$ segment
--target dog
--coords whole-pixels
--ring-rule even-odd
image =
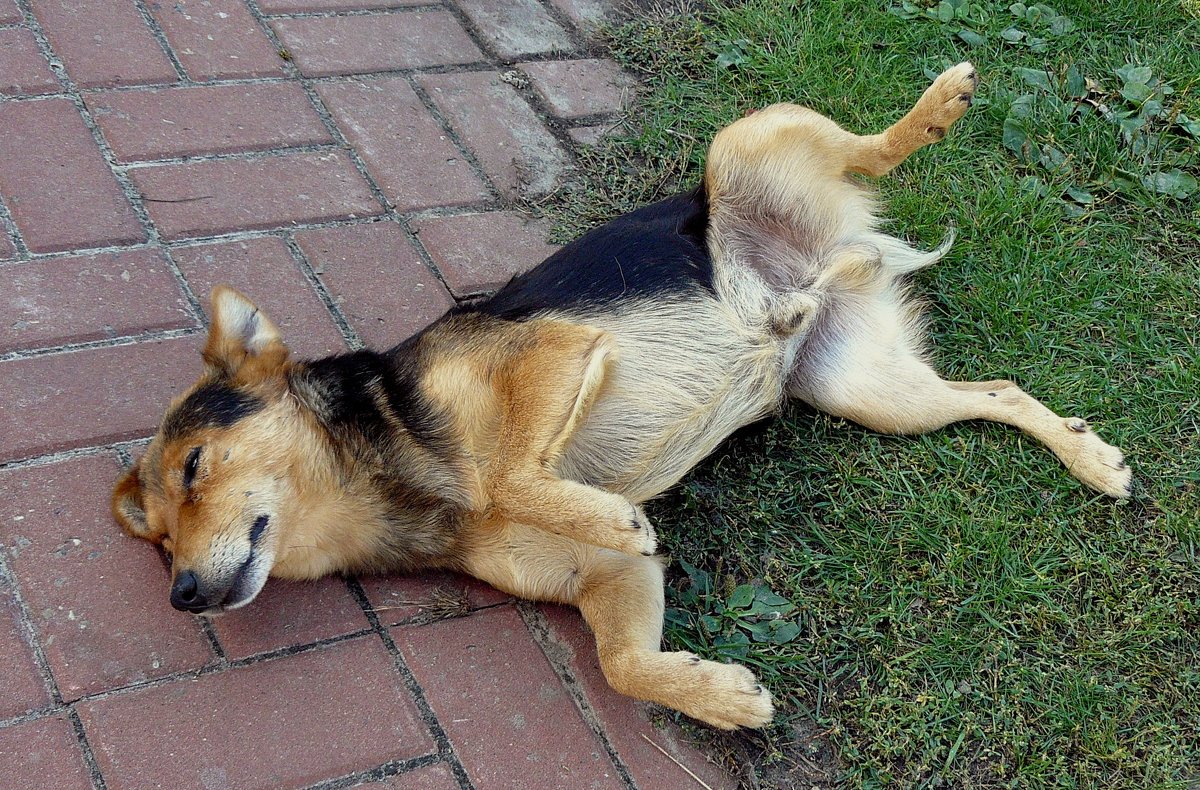
[[[974,66],[963,62],[940,75],[903,118],[882,133],[858,137],[813,110],[781,103],[748,115],[722,130],[711,144],[702,185],[593,229],[481,303],[454,307],[435,323],[385,353],[364,350],[312,361],[294,361],[274,324],[246,297],[224,286],[214,289],[201,379],[171,404],[144,455],[116,482],[112,512],[127,533],[161,545],[172,557],[171,603],[179,610],[208,616],[249,604],[270,576],[296,579],[442,568],[467,573],[518,597],[577,606],[591,627],[605,677],[620,693],[665,705],[719,729],[760,728],[773,718],[772,698],[747,668],[660,649],[665,584],[654,531],[640,505],[667,490],[733,431],[778,410],[787,397],[888,434],[918,434],[961,420],[985,419],[1014,425],[1044,443],[1082,483],[1116,498],[1130,495],[1131,473],[1120,451],[1099,439],[1082,419],[1063,419],[1009,381],[955,382],[943,380],[922,357],[924,333],[904,276],[940,259],[950,243],[926,253],[880,231],[873,194],[853,174],[882,177],[921,147],[940,140],[969,107],[979,82]]]

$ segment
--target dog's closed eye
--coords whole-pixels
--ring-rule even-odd
[[[193,483],[196,475],[202,447],[195,447],[189,453],[185,461],[183,469],[183,485],[185,489],[190,489]]]

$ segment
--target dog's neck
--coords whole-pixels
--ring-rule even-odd
[[[414,348],[402,346],[386,354],[360,351],[295,365],[289,375],[289,390],[309,423],[314,438],[306,444],[315,456],[305,462],[304,481],[296,481],[305,501],[298,503],[292,544],[298,547],[292,558],[280,556],[279,576],[309,566],[331,565],[338,571],[383,571],[444,565],[455,552],[459,525],[471,509],[471,494],[463,489],[462,450],[453,441],[444,415],[419,391],[419,362]]]

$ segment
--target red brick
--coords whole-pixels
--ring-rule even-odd
[[[280,82],[248,85],[212,85],[198,87],[88,93],[83,98],[119,161],[130,161],[269,149],[331,142],[331,138],[301,87],[295,83]]]
[[[4,788],[53,788],[57,790],[91,790],[92,783],[72,725],[64,716],[59,715],[35,720],[0,730],[0,775]]]
[[[444,764],[439,763],[377,781],[354,786],[359,790],[370,788],[400,790],[458,790],[459,785],[452,771]]]
[[[151,31],[145,24],[135,5],[127,0],[31,0],[31,5],[55,52],[64,61],[67,71],[78,87],[91,87],[175,82],[177,78],[176,72]]]
[[[403,77],[390,77],[350,82],[318,85],[318,92],[349,141],[356,149],[392,204],[403,211],[439,206],[461,205],[486,200],[489,196],[488,190]]]
[[[552,191],[568,166],[569,160],[565,152],[525,101],[511,86],[501,81],[498,72],[471,72],[421,75],[418,80],[480,161],[484,169],[496,184],[511,196],[527,193],[533,196],[545,195]]]
[[[521,68],[529,76],[534,88],[554,115],[568,119],[619,112],[632,96],[634,81],[610,60],[589,59],[591,60],[549,61],[523,64]]]
[[[215,618],[213,624],[220,641],[229,658],[236,659],[288,647],[307,644],[326,638],[348,634],[369,628],[370,624],[342,578],[327,577],[314,582],[300,582],[271,579],[256,599],[247,606]]]
[[[7,583],[0,579],[0,687],[5,691],[0,697],[0,721],[44,708],[50,704],[51,700],[36,665],[32,648],[27,642],[19,618],[19,606]],[[4,774],[2,757],[0,759],[0,775]],[[6,545],[8,528],[4,527],[3,533]]]
[[[202,666],[213,658],[194,617],[174,611],[168,603],[169,577],[160,555],[150,544],[124,536],[109,513],[109,495],[121,468],[112,456],[86,457],[48,465],[0,472],[0,517],[10,561],[41,644],[64,699],[73,700],[80,696]]]
[[[482,54],[451,14],[441,11],[411,11],[398,13],[273,20],[271,24],[305,76],[320,76],[384,71],[442,65],[471,63],[483,60]]]
[[[23,22],[23,15],[19,8],[15,5],[15,0],[0,0],[0,24],[15,24]]]
[[[84,703],[77,706],[108,788],[191,787],[285,788],[301,786],[377,766],[390,760],[409,759],[437,750],[380,639],[370,635],[329,647]]]
[[[300,223],[379,214],[383,210],[346,154],[340,151],[298,153],[249,159],[212,160],[132,169],[128,175],[147,200],[146,207],[164,239],[212,235],[239,230],[277,228]]]
[[[135,215],[73,104],[67,99],[51,99],[40,101],[0,103],[0,155],[0,193],[4,194],[15,221],[30,249],[38,253],[85,247],[96,247],[141,241],[144,236]]]
[[[669,790],[692,785],[693,780],[673,761],[645,740],[649,738],[713,788],[737,788],[737,781],[686,741],[684,733],[674,725],[659,728],[650,723],[647,714],[648,706],[616,693],[608,684],[599,664],[594,637],[576,610],[564,606],[544,605],[542,609],[548,620],[553,635],[564,650],[564,657],[577,681],[581,684],[593,711],[599,718],[609,739],[628,768],[637,786],[645,790]]]
[[[545,224],[513,212],[490,212],[486,213],[428,219],[415,223],[418,236],[454,294],[459,297],[495,290],[516,274],[529,270],[555,252],[558,248],[545,242],[548,230]]]
[[[0,352],[21,348],[37,348],[130,335],[138,332],[195,326],[184,298],[160,250],[139,249],[113,253],[35,261],[4,269],[5,286],[0,297]]]
[[[259,0],[258,5],[263,14],[276,14],[314,12],[341,10],[365,10],[395,8],[417,5],[429,5],[428,0]]]
[[[571,20],[574,25],[587,31],[601,24],[617,21],[619,15],[612,0],[550,0],[551,5]]]
[[[58,82],[41,52],[31,31],[24,28],[0,30],[0,94],[17,95],[50,94],[59,90]]]
[[[391,632],[473,782],[479,787],[535,787],[614,788],[623,786],[602,745],[581,718],[571,699],[513,607],[498,607],[472,616],[416,628],[398,627]]]
[[[445,598],[460,599],[464,596],[467,607],[471,611],[504,603],[511,600],[510,596],[476,579],[451,572],[424,572],[419,576],[385,576],[360,578],[360,583],[380,621],[389,626],[420,615],[436,620],[438,610],[445,608]]]
[[[401,341],[442,315],[454,303],[445,289],[422,263],[400,227],[390,221],[301,231],[296,233],[296,241],[354,329],[367,344],[376,348],[387,348]]]
[[[209,295],[216,284],[227,284],[241,291],[259,306],[275,322],[292,352],[302,358],[326,356],[348,350],[327,309],[300,270],[290,251],[282,240],[273,236],[257,239],[197,245],[173,250],[173,256],[193,291],[207,306]]]
[[[169,401],[197,378],[201,371],[199,353],[203,340],[199,335],[123,346],[101,348],[0,362],[0,450],[0,462],[37,456],[74,447],[89,446],[150,436]]]
[[[285,62],[241,0],[173,0],[166,2],[161,1],[148,3],[150,11],[161,27],[173,50],[189,76],[198,80],[223,78],[281,76]]]
[[[569,35],[536,0],[459,0],[459,5],[468,16],[485,39],[502,59],[509,60],[532,54],[539,54],[557,51],[570,51],[573,47]]]

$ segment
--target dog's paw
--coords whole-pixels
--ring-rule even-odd
[[[631,516],[629,520],[629,528],[636,534],[635,547],[638,553],[648,556],[653,555],[657,549],[657,542],[656,533],[651,523],[640,506],[633,506]]]
[[[1064,430],[1071,434],[1072,451],[1061,458],[1071,474],[1086,485],[1111,497],[1121,499],[1130,497],[1132,489],[1132,471],[1126,463],[1121,450],[1106,443],[1097,436],[1082,418],[1068,418],[1063,420]]]
[[[951,125],[962,117],[973,101],[979,82],[978,72],[970,62],[963,62],[944,71],[925,92],[916,107],[924,133],[931,142],[942,139]]]
[[[689,688],[688,698],[678,707],[689,715],[714,727],[725,730],[735,730],[741,728],[760,728],[770,723],[774,712],[773,702],[769,691],[759,683],[753,672],[740,664],[725,664],[701,659],[693,654],[682,652],[667,655],[680,663],[677,677],[680,683],[685,683]]]

